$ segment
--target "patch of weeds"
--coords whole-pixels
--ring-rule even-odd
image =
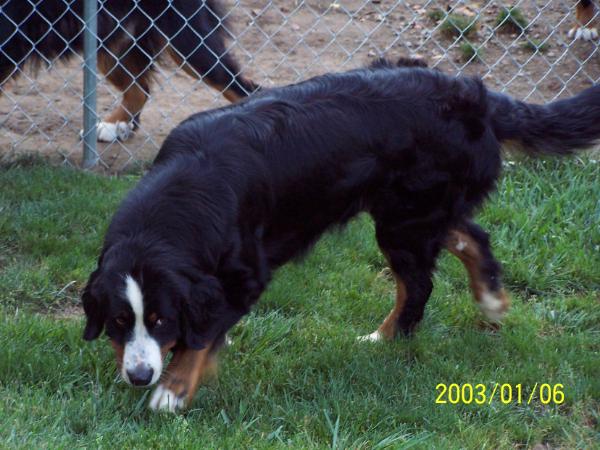
[[[0,164],[0,169],[23,168],[29,168],[38,166],[47,165],[48,159],[43,157],[36,153],[24,153],[19,155],[12,159],[3,160]]]
[[[439,8],[435,8],[427,12],[427,17],[433,21],[435,22],[439,22],[444,19],[447,15],[447,13],[443,10]]]
[[[531,38],[527,38],[527,40],[521,44],[521,47],[532,52],[546,52],[549,48],[549,43],[546,41]]]
[[[450,37],[467,37],[472,35],[476,31],[477,23],[476,17],[470,17],[460,14],[448,14],[440,25],[440,30],[443,35]]]
[[[525,31],[525,30],[529,24],[529,22],[521,10],[514,6],[509,8],[505,7],[501,9],[496,18],[495,24],[498,30],[506,32],[512,32],[520,34]]]
[[[482,52],[481,47],[467,41],[465,41],[460,44],[459,48],[462,62],[476,62],[481,60]]]

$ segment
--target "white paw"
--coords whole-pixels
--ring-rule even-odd
[[[506,312],[508,306],[506,299],[497,296],[490,292],[485,292],[482,296],[479,305],[480,309],[485,316],[491,321],[496,322],[501,322]]]
[[[149,404],[150,409],[157,411],[165,411],[174,413],[181,409],[185,406],[185,402],[184,398],[176,396],[173,392],[162,385],[159,385],[152,394]]]
[[[97,141],[102,142],[113,142],[118,140],[125,141],[133,134],[133,125],[134,124],[120,121],[115,123],[100,121],[97,125]],[[80,138],[83,138],[84,130],[80,130]]]
[[[362,342],[377,342],[382,340],[382,336],[378,329],[372,333],[371,334],[357,337],[357,341]]]
[[[598,38],[598,32],[597,28],[575,27],[570,29],[568,33],[568,37],[577,40],[582,39],[580,40],[589,41],[594,40]]]
[[[120,121],[115,123],[100,121],[97,125],[97,140],[101,142],[112,142],[117,140],[124,141],[128,139],[133,133],[133,124],[125,122]]]

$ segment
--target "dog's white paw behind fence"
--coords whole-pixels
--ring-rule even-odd
[[[98,122],[96,127],[97,137],[97,141],[104,142],[127,141],[134,133],[133,128],[133,124],[131,123],[121,121],[114,123],[101,121]],[[80,132],[80,138],[83,138],[84,133],[82,129]]]
[[[590,28],[586,27],[572,27],[568,33],[568,37],[577,40],[590,41],[594,40],[598,38],[598,32],[597,28],[593,27]]]

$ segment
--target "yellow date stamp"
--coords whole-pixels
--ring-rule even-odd
[[[553,404],[558,405],[564,403],[565,399],[564,384],[537,383],[532,387],[527,387],[522,384],[498,383],[485,384],[481,383],[474,384],[470,383],[452,383],[448,384],[444,383],[440,383],[436,385],[436,398],[435,403],[440,404],[450,404],[454,405],[461,404],[491,405],[494,402],[499,402],[503,404],[530,404],[535,401],[545,405]]]

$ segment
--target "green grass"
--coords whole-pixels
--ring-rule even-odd
[[[527,37],[525,42],[520,45],[525,49],[530,51],[534,53],[538,52],[543,53],[549,49],[550,45],[548,41],[537,39]]]
[[[428,18],[435,22],[438,22],[444,19],[447,15],[447,14],[443,9],[439,8],[429,8],[426,14]]]
[[[466,63],[469,62],[476,62],[481,60],[483,54],[483,50],[478,46],[470,42],[464,41],[459,46],[460,53],[462,61]]]
[[[446,36],[451,37],[470,37],[477,29],[477,18],[455,13],[446,14],[439,27],[441,33]],[[430,15],[431,18],[435,20],[436,15]]]
[[[521,33],[528,27],[529,23],[523,12],[518,7],[514,6],[509,8],[503,7],[498,14],[495,21],[496,27],[503,31],[517,33]]]
[[[597,448],[600,436],[600,227],[600,166],[593,161],[574,159],[517,162],[507,167],[496,193],[477,219],[492,235],[496,255],[504,265],[506,282],[514,301],[504,327],[497,332],[483,326],[470,298],[463,267],[447,254],[441,258],[426,316],[414,338],[381,345],[358,343],[354,337],[373,331],[391,306],[394,287],[381,273],[385,265],[373,240],[373,225],[365,215],[352,222],[345,232],[326,236],[302,263],[287,265],[278,274],[254,312],[232,330],[233,345],[222,352],[219,379],[200,389],[190,411],[181,416],[155,415],[145,409],[149,391],[130,389],[117,380],[111,349],[103,339],[90,344],[81,340],[82,318],[57,318],[54,312],[73,304],[95,262],[107,224],[119,200],[136,181],[136,177],[108,178],[70,170],[34,166],[0,171],[0,441],[3,447],[40,448],[282,448],[515,448],[544,443],[554,448]],[[435,404],[437,383],[521,383],[527,388],[543,382],[565,384],[566,402],[559,406],[502,404],[496,401],[486,406]]]

